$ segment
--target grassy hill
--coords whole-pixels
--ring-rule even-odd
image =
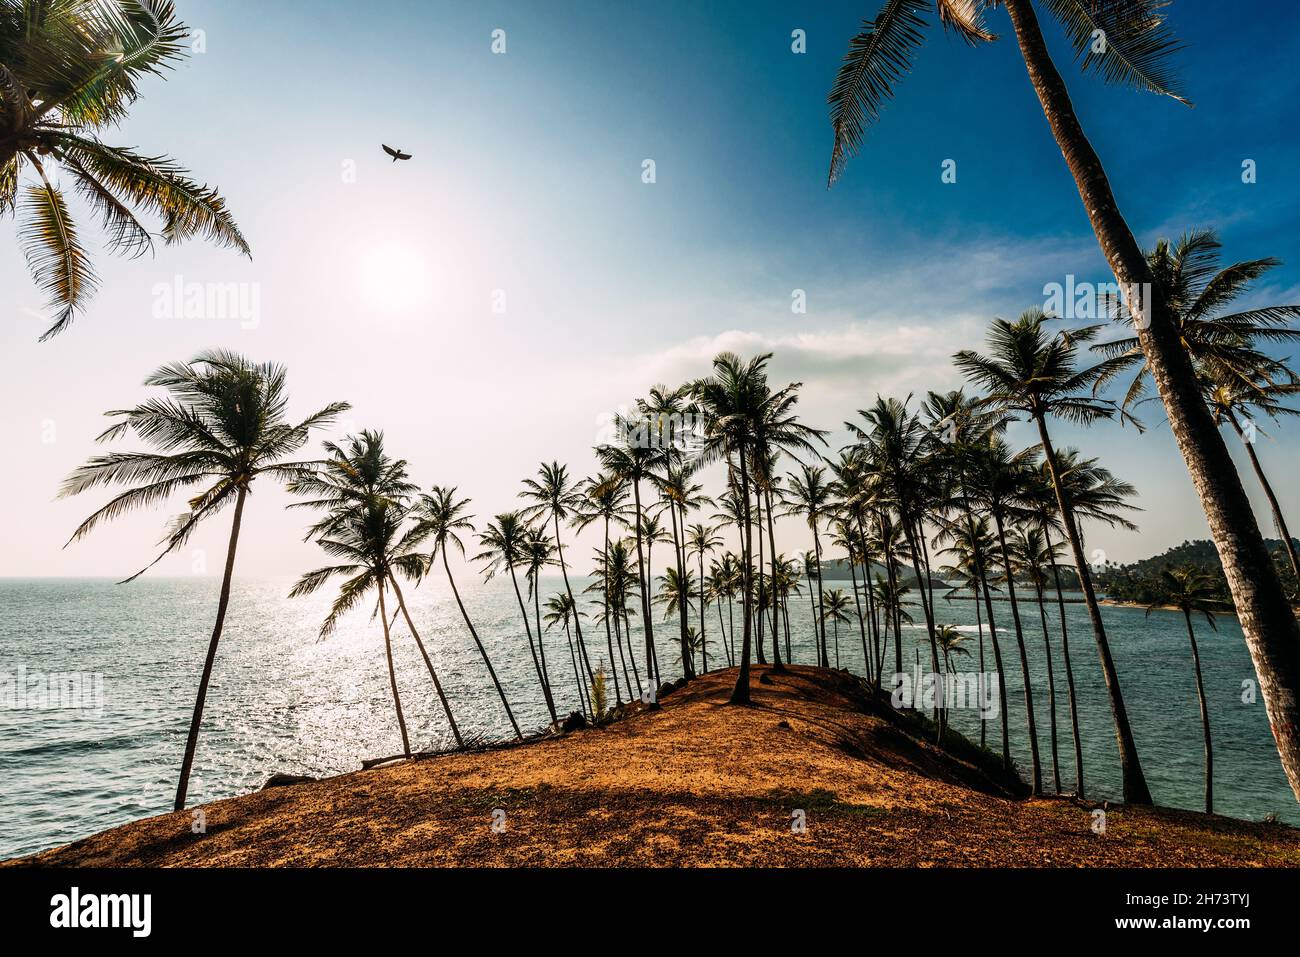
[[[938,865],[1021,866],[1300,865],[1300,830],[1174,810],[1110,807],[1104,835],[1093,832],[1095,805],[1066,798],[1025,799],[1023,783],[1001,771],[1000,761],[952,733],[940,749],[921,718],[894,710],[847,673],[797,666],[783,673],[755,668],[752,707],[726,705],[735,671],[711,672],[664,697],[660,710],[632,709],[619,721],[519,745],[411,760],[215,802],[205,807],[206,833],[192,833],[190,811],[134,822],[10,866],[485,866],[725,866],[776,865],[925,866]]]

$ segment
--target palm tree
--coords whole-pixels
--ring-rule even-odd
[[[1032,686],[1024,635],[1015,588],[1015,568],[1007,534],[1007,524],[1025,517],[1024,498],[1030,483],[1033,450],[1026,450],[1014,455],[1001,437],[991,436],[983,447],[979,459],[972,463],[972,485],[978,492],[980,504],[986,508],[993,519],[997,545],[997,554],[1003,570],[1002,580],[1006,587],[1020,662],[1031,758],[1033,794],[1042,794],[1042,778]]]
[[[582,487],[585,499],[575,514],[575,526],[579,532],[597,520],[603,521],[603,533],[601,559],[601,597],[604,607],[602,615],[616,691],[616,706],[622,704],[621,689],[618,678],[618,670],[615,664],[610,608],[611,589],[608,574],[611,522],[627,523],[627,484],[620,480],[601,473],[586,480]],[[620,642],[619,653],[622,658],[622,646]],[[626,662],[623,666],[626,679]]]
[[[188,31],[169,0],[63,0],[57,4],[35,0],[8,0],[0,17],[0,215],[21,212],[18,237],[34,279],[57,316],[41,340],[60,334],[87,305],[99,283],[53,168],[58,166],[100,221],[108,248],[134,257],[153,252],[153,237],[137,216],[141,210],[162,218],[161,239],[170,246],[197,235],[250,256],[250,249],[217,190],[195,182],[175,160],[102,143],[99,134],[120,124],[139,95],[139,81],[148,76],[162,76],[184,57]],[[32,172],[34,181],[22,184],[24,170]]]
[[[953,670],[952,665],[952,658],[957,655],[969,656],[969,650],[963,645],[969,640],[968,636],[959,631],[956,626],[949,624],[936,626],[936,638],[940,648],[945,668],[945,674],[951,674]]]
[[[678,578],[683,580],[687,578],[685,521],[687,508],[698,507],[702,502],[700,495],[703,487],[693,482],[695,468],[692,464],[680,461],[679,457],[670,453],[664,472],[657,482],[662,499],[663,510],[668,512],[670,518],[671,540],[674,546],[674,570]],[[686,678],[694,678],[694,667],[692,658],[689,654],[687,623],[685,615],[679,615],[679,637]]]
[[[1300,630],[1224,440],[1206,407],[1195,366],[1182,346],[1170,307],[1115,199],[1105,169],[1080,124],[1064,82],[1048,50],[1031,0],[1003,0],[1034,91],[1075,183],[1101,249],[1121,288],[1149,301],[1137,331],[1173,433],[1205,510],[1256,671],[1283,766],[1298,800],[1300,790]],[[1178,98],[1166,59],[1178,47],[1161,16],[1158,0],[1044,0],[1085,66],[1095,68],[1108,80]],[[830,97],[834,132],[830,177],[834,181],[891,95],[896,81],[908,72],[925,24],[919,14],[931,7],[929,0],[888,0],[883,10],[852,42]],[[935,0],[945,25],[973,44],[994,39],[982,26],[982,13],[994,0]],[[1141,794],[1135,775],[1128,783]],[[1099,29],[1106,43],[1096,44]]]
[[[692,612],[693,594],[696,590],[692,572],[687,571],[684,577],[679,575],[676,567],[668,566],[663,575],[659,577],[660,586],[659,595],[654,601],[664,605],[664,619],[674,615],[687,620]],[[684,674],[691,676],[694,672],[691,650],[692,646],[689,641],[682,646]],[[700,647],[700,639],[696,632],[697,642],[696,647]]]
[[[447,554],[447,544],[454,545],[462,556],[465,552],[460,533],[475,533],[472,516],[465,514],[470,503],[469,498],[457,499],[457,488],[433,486],[429,493],[421,496],[415,507],[414,517],[422,535],[433,538],[433,548],[429,558],[431,564],[441,553],[444,570],[459,610],[482,658],[517,738],[522,739],[522,733],[491,661],[464,604],[449,565]]]
[[[823,619],[831,621],[833,626],[836,668],[840,668],[838,638],[838,623],[849,623],[850,619],[848,615],[849,599],[841,587],[827,591],[824,597],[824,604]]]
[[[1026,525],[1018,530],[1013,538],[1012,547],[1018,573],[1029,579],[1034,589],[1040,616],[1048,684],[1049,728],[1054,790],[1057,794],[1061,794],[1054,668],[1047,620],[1045,595],[1047,566],[1059,549],[1059,545],[1052,545],[1053,554],[1049,556],[1045,537],[1040,527]]]
[[[723,539],[717,535],[714,527],[695,522],[687,528],[686,543],[688,553],[696,556],[698,565],[699,604],[700,618],[699,636],[702,655],[701,669],[703,673],[708,673],[706,619],[707,597],[706,590],[708,583],[705,576],[704,565],[705,557],[724,545]]]
[[[554,542],[546,532],[544,526],[534,525],[527,528],[525,537],[524,548],[526,563],[525,577],[528,591],[527,596],[533,603],[538,651],[543,679],[547,689],[553,693],[545,647],[541,613],[541,587],[540,576],[547,566],[555,564],[556,547]]]
[[[954,356],[955,365],[969,378],[987,389],[989,402],[999,409],[1027,414],[1036,424],[1057,500],[1058,511],[1073,555],[1103,668],[1121,760],[1124,796],[1127,803],[1150,804],[1151,800],[1138,755],[1075,516],[1062,481],[1047,424],[1048,416],[1086,425],[1114,415],[1113,406],[1086,393],[1105,381],[1118,370],[1121,360],[1110,359],[1079,369],[1079,346],[1095,339],[1099,326],[1050,335],[1044,330],[1045,314],[1037,308],[1023,313],[1015,323],[995,318],[989,337],[990,356],[965,349]]]
[[[441,702],[458,747],[464,745],[430,656],[410,615],[393,568],[416,569],[407,576],[420,580],[428,566],[427,557],[422,567],[413,559],[405,565],[392,563],[398,556],[404,559],[426,535],[418,523],[407,530],[401,527],[410,514],[409,496],[417,487],[408,481],[405,460],[391,458],[386,452],[382,432],[364,431],[359,435],[349,436],[339,443],[324,443],[330,456],[314,470],[298,477],[286,486],[290,492],[314,496],[309,501],[290,504],[322,509],[326,514],[309,529],[306,538],[332,543],[349,533],[357,535],[357,517],[374,503],[393,507],[386,515],[394,521],[394,535],[401,531],[400,539],[385,543],[386,587],[392,587],[398,606],[392,620],[402,615],[416,643]],[[375,520],[373,529],[367,525],[366,534],[378,534],[383,524]],[[312,592],[323,583],[323,579],[307,589]],[[348,552],[346,556],[357,560],[359,555]]]
[[[714,358],[712,377],[691,384],[691,392],[705,416],[705,442],[700,454],[700,465],[725,459],[728,469],[728,479],[741,504],[741,555],[743,623],[739,673],[729,702],[735,704],[748,704],[751,700],[749,682],[752,647],[753,549],[750,500],[751,470],[755,455],[760,451],[754,443],[764,401],[770,393],[766,379],[766,364],[771,354],[760,355],[746,362],[736,355],[724,352]]]
[[[405,503],[388,498],[374,497],[366,501],[348,503],[339,507],[327,531],[318,538],[319,545],[333,558],[342,560],[341,564],[322,567],[305,574],[289,592],[291,598],[313,593],[335,576],[347,577],[320,628],[320,637],[326,637],[333,631],[340,616],[357,605],[372,589],[378,591],[378,611],[384,631],[387,665],[405,756],[410,757],[411,751],[394,668],[390,630],[385,601],[386,588],[392,587],[401,612],[424,658],[458,747],[463,747],[463,742],[440,682],[405,604],[397,579],[398,574],[417,581],[425,573],[428,560],[417,548],[419,537],[418,529],[404,526],[410,510]]]
[[[1160,599],[1147,608],[1147,615],[1157,608],[1172,607],[1183,613],[1191,647],[1203,731],[1205,760],[1205,810],[1207,814],[1213,814],[1213,767],[1210,725],[1199,654],[1192,619],[1193,614],[1203,614],[1212,628],[1217,631],[1215,612],[1223,610],[1224,602],[1215,597],[1218,587],[1216,582],[1207,574],[1192,566],[1179,568],[1166,568],[1161,570],[1161,579],[1164,589]]]
[[[518,512],[507,512],[496,516],[479,536],[480,542],[484,549],[473,561],[487,561],[485,580],[490,580],[503,568],[509,573],[521,615],[523,619],[533,661],[546,706],[553,722],[558,720],[549,685],[546,680],[534,643],[529,617],[519,585],[516,568],[521,564],[527,566],[529,562],[528,535],[529,529]]]
[[[521,497],[534,503],[523,510],[522,514],[530,520],[550,518],[554,524],[555,543],[557,558],[565,584],[565,591],[572,604],[573,596],[567,573],[559,524],[575,519],[583,505],[583,494],[569,479],[567,467],[553,460],[550,464],[543,463],[538,469],[538,479],[525,479]],[[595,682],[582,632],[580,618],[575,616],[573,624],[579,653],[589,679]]]
[[[617,444],[602,445],[595,450],[602,469],[612,477],[631,486],[634,503],[633,521],[635,532],[638,567],[638,582],[645,642],[645,655],[647,676],[653,683],[655,671],[655,656],[653,630],[649,602],[648,571],[642,534],[643,512],[640,489],[642,481],[653,481],[656,476],[655,470],[662,457],[661,450],[640,437],[645,431],[620,416],[615,424],[621,435],[621,441]]]
[[[586,678],[579,666],[570,629],[570,620],[577,618],[579,614],[574,603],[567,593],[558,593],[548,598],[545,606],[547,610],[544,620],[548,631],[562,621],[574,671],[575,685],[582,699],[581,708],[584,714],[588,713],[589,692]]]
[[[830,667],[825,626],[826,616],[823,586],[821,550],[819,528],[821,521],[830,514],[836,489],[834,483],[825,479],[826,470],[822,467],[803,465],[801,475],[789,476],[785,500],[788,506],[785,515],[804,517],[812,533],[814,546],[813,553],[816,559],[819,636],[819,666]]]
[[[288,403],[285,368],[275,364],[256,364],[235,353],[218,350],[200,354],[188,362],[164,365],[145,380],[145,385],[165,389],[170,395],[154,398],[132,408],[108,413],[119,419],[96,440],[112,440],[134,432],[157,452],[112,452],[89,459],[66,479],[58,495],[66,498],[101,486],[130,485],[79,525],[68,543],[89,534],[101,521],[111,520],[136,509],[162,504],[179,492],[193,492],[186,513],[171,524],[163,541],[163,550],[151,564],[184,545],[199,524],[233,503],[233,515],[216,616],[197,693],[176,793],[175,810],[183,810],[209,683],[229,603],[234,565],[245,501],[254,480],[263,475],[282,480],[297,478],[314,463],[283,461],[305,445],[312,429],[328,425],[350,406],[337,401],[293,425],[285,418]]]
[[[1201,377],[1216,425],[1227,421],[1242,441],[1266,497],[1295,575],[1300,579],[1300,561],[1274,492],[1259,463],[1252,440],[1248,438],[1238,416],[1251,419],[1248,410],[1252,405],[1276,419],[1278,413],[1296,414],[1277,400],[1294,395],[1300,387],[1288,366],[1264,353],[1261,346],[1290,344],[1300,340],[1300,332],[1286,324],[1300,316],[1300,305],[1274,305],[1225,314],[1224,310],[1248,291],[1251,284],[1281,263],[1273,257],[1239,262],[1220,269],[1221,244],[1213,229],[1186,232],[1175,244],[1163,238],[1146,255],[1156,284],[1160,287],[1181,342]],[[1137,403],[1145,393],[1151,372],[1137,334],[1097,345],[1094,349],[1108,356],[1119,356],[1139,368],[1124,397],[1125,406]],[[1134,315],[1120,303],[1113,311],[1117,318],[1131,324]]]

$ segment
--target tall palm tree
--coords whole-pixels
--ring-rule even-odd
[[[582,492],[585,498],[576,512],[574,519],[576,528],[579,532],[595,521],[601,521],[603,525],[601,560],[601,599],[604,606],[602,615],[616,691],[616,706],[622,704],[621,688],[615,661],[610,609],[611,590],[608,575],[610,539],[610,526],[612,522],[627,524],[627,484],[621,480],[601,473],[587,479],[582,486]],[[619,651],[622,657],[622,647],[620,642]],[[626,675],[626,663],[623,667]]]
[[[804,465],[800,475],[789,475],[785,500],[787,504],[786,515],[803,517],[812,533],[817,572],[816,584],[818,603],[819,647],[819,666],[830,667],[825,624],[826,617],[822,570],[822,553],[820,539],[820,524],[832,513],[832,505],[836,491],[834,483],[826,478],[826,468]]]
[[[185,544],[199,524],[233,504],[233,516],[216,615],[193,711],[175,799],[175,810],[183,810],[208,687],[229,603],[234,564],[246,497],[258,476],[290,481],[312,468],[314,463],[284,461],[306,444],[311,430],[328,425],[350,406],[336,401],[295,424],[287,420],[286,371],[282,365],[254,363],[235,353],[218,350],[200,354],[188,362],[166,364],[145,379],[145,385],[165,389],[169,395],[150,399],[133,408],[107,413],[118,420],[96,439],[104,442],[132,433],[157,450],[150,452],[112,452],[91,458],[64,480],[59,496],[67,498],[102,486],[130,485],[79,525],[68,543],[89,534],[98,524],[137,509],[163,504],[180,492],[192,493],[186,513],[171,524],[163,541],[163,550],[148,567]]]
[[[1171,427],[1205,511],[1254,664],[1282,762],[1293,791],[1300,800],[1300,630],[1224,440],[1204,402],[1197,371],[1182,344],[1169,305],[1155,281],[1152,270],[1118,206],[1101,160],[1084,132],[1064,82],[1047,47],[1032,0],[997,0],[1006,10],[1032,86],[1074,181],[1101,249],[1121,288],[1131,291],[1129,298],[1148,298],[1137,332]],[[1161,16],[1161,0],[1041,0],[1062,28],[1085,68],[1095,68],[1106,80],[1179,98],[1167,58],[1178,46]],[[830,176],[833,182],[889,99],[897,80],[910,71],[912,56],[921,42],[929,0],[887,0],[883,11],[853,40],[830,96],[834,132]],[[995,0],[935,0],[945,25],[973,44],[995,39],[983,26],[982,14]],[[1106,42],[1096,44],[1099,29]],[[1129,783],[1140,792],[1135,776]]]
[[[415,507],[414,517],[421,535],[432,538],[433,546],[429,559],[431,564],[441,554],[445,574],[460,612],[482,658],[517,738],[522,739],[522,733],[493,665],[463,602],[450,567],[447,555],[448,544],[454,545],[462,556],[466,553],[460,533],[475,533],[472,516],[465,514],[471,501],[467,498],[457,499],[457,488],[433,486],[428,494],[421,495]]]
[[[1162,592],[1160,600],[1147,608],[1147,615],[1159,607],[1173,607],[1183,614],[1191,647],[1203,731],[1205,762],[1205,810],[1207,814],[1213,813],[1213,765],[1210,724],[1198,648],[1192,619],[1194,614],[1203,614],[1212,628],[1217,631],[1215,613],[1224,609],[1224,603],[1216,597],[1218,585],[1210,576],[1192,566],[1179,568],[1166,568],[1161,571]]]
[[[545,704],[553,722],[558,720],[550,688],[538,657],[528,613],[518,581],[517,568],[521,565],[527,567],[529,562],[528,527],[518,512],[507,512],[496,516],[479,536],[483,551],[472,559],[476,562],[486,561],[485,580],[491,580],[503,567],[510,576],[520,612],[523,619],[537,678],[541,687]]]
[[[686,545],[689,553],[697,558],[698,568],[698,591],[700,619],[699,635],[702,654],[701,669],[703,673],[708,673],[706,615],[707,601],[707,584],[704,565],[706,556],[724,545],[724,540],[716,534],[716,528],[696,522],[687,528]]]
[[[1056,703],[1055,676],[1046,609],[1046,577],[1048,564],[1055,556],[1049,556],[1044,534],[1039,526],[1028,524],[1017,530],[1013,537],[1012,548],[1018,574],[1029,579],[1034,589],[1036,601],[1039,610],[1048,686],[1049,731],[1054,789],[1057,794],[1061,794]],[[1060,547],[1053,545],[1054,551]]]
[[[949,624],[936,626],[936,636],[942,655],[946,675],[953,672],[952,662],[953,657],[957,655],[969,656],[969,649],[963,646],[970,638],[958,630],[956,626]]]
[[[1027,489],[1031,487],[1032,449],[1014,455],[1001,437],[990,436],[973,466],[973,485],[978,491],[980,504],[987,509],[993,519],[997,548],[996,556],[1002,567],[1002,581],[1006,587],[1020,662],[1031,758],[1033,794],[1042,794],[1042,775],[1037,732],[1037,726],[1025,639],[1015,587],[1015,568],[1007,532],[1008,524],[1025,517],[1024,500]]]
[[[655,470],[661,462],[662,450],[653,446],[641,437],[645,434],[645,427],[619,416],[615,423],[620,435],[620,442],[599,446],[595,451],[603,470],[611,476],[627,484],[632,489],[634,509],[633,517],[638,565],[638,581],[645,645],[646,676],[653,682],[655,658],[653,625],[650,614],[648,578],[649,574],[642,533],[642,520],[644,513],[641,496],[641,482],[654,480],[657,474]]]
[[[746,362],[733,353],[724,352],[714,358],[712,376],[692,384],[691,393],[705,416],[705,442],[700,454],[701,465],[714,461],[726,461],[729,482],[737,486],[741,505],[741,555],[743,622],[739,674],[729,702],[735,704],[750,704],[750,660],[752,652],[753,560],[751,493],[752,463],[759,452],[755,440],[764,401],[770,395],[765,366],[771,354],[760,355]]]
[[[167,156],[148,156],[129,148],[110,146],[98,139],[102,131],[119,126],[140,94],[139,82],[149,76],[163,77],[185,56],[188,31],[169,0],[6,0],[0,12],[0,216],[20,212],[19,240],[38,288],[47,295],[56,319],[40,338],[47,339],[65,330],[96,292],[98,281],[54,168],[74,187],[101,223],[108,248],[134,257],[153,252],[153,237],[138,217],[142,211],[162,218],[161,239],[170,246],[198,235],[251,256],[250,249],[217,190],[191,180],[190,173]]]
[[[1113,404],[1093,398],[1090,392],[1120,369],[1121,360],[1109,359],[1079,368],[1079,346],[1094,340],[1099,330],[1097,326],[1050,335],[1044,327],[1047,316],[1039,309],[1030,309],[1014,322],[995,318],[988,338],[989,356],[965,349],[953,357],[959,370],[988,391],[988,401],[999,409],[1026,414],[1036,425],[1056,495],[1059,514],[1069,542],[1091,622],[1105,678],[1121,760],[1124,796],[1128,803],[1150,804],[1151,796],[1143,774],[1090,572],[1076,518],[1060,473],[1047,422],[1049,416],[1084,425],[1114,416]]]
[[[539,467],[537,479],[525,479],[521,498],[534,502],[521,513],[528,519],[551,519],[553,523],[557,558],[565,585],[565,591],[572,604],[573,595],[567,572],[560,527],[562,522],[569,522],[578,515],[583,505],[583,493],[569,478],[567,466],[554,461]],[[573,626],[579,653],[589,679],[595,682],[584,640],[579,616],[574,616]]]

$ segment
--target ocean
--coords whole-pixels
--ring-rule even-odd
[[[136,818],[169,812],[220,583],[209,577],[144,579],[126,585],[86,579],[0,579],[0,858],[40,851]],[[211,684],[190,789],[192,805],[255,790],[273,771],[321,776],[357,769],[362,761],[402,750],[386,669],[381,625],[368,608],[355,610],[327,640],[316,638],[332,592],[294,600],[286,598],[291,580],[241,578],[234,582],[231,605]],[[1144,770],[1157,804],[1200,809],[1203,792],[1202,739],[1189,646],[1181,614],[1105,606],[1103,613]],[[1197,626],[1214,739],[1216,812],[1257,820],[1269,814],[1300,825],[1300,811],[1283,775],[1239,627],[1233,617],[1219,617],[1217,633],[1200,621]],[[463,734],[477,738],[506,738],[511,727],[441,573],[418,586],[403,586],[411,613],[436,666]],[[549,721],[508,577],[484,583],[467,572],[456,579],[525,733]],[[1117,799],[1120,793],[1118,758],[1101,671],[1084,605],[1070,604],[1067,621],[1078,696],[1088,797]],[[413,749],[448,748],[453,740],[416,647],[401,620],[392,631],[399,684]],[[1053,788],[1043,638],[1037,606],[1021,599],[1046,788]],[[995,604],[1007,676],[1012,743],[1017,763],[1026,774],[1030,764],[1019,665],[1007,603]],[[1061,786],[1073,787],[1073,755],[1056,609],[1050,606],[1048,624],[1055,669]],[[549,669],[561,714],[578,709],[580,700],[562,627],[544,634]],[[971,655],[954,660],[957,671],[977,670],[974,602],[940,600],[938,621],[966,627]],[[791,600],[794,661],[815,663],[811,612],[805,593]],[[676,623],[656,608],[656,648],[664,677],[680,675]],[[839,626],[840,665],[862,674],[863,658],[856,622]],[[905,630],[905,667],[930,660],[918,607],[915,626]],[[589,621],[583,626],[593,665],[609,663],[603,628]],[[712,606],[705,623],[711,668],[726,662]],[[978,741],[979,711],[951,711],[951,725]],[[557,575],[542,578],[542,599],[564,589]],[[998,721],[990,716],[987,743],[999,746]],[[575,593],[587,580],[573,577]],[[644,648],[636,627],[633,646]]]

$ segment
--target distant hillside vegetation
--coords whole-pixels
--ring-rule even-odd
[[[1125,565],[1108,564],[1095,576],[1097,588],[1113,600],[1149,604],[1160,602],[1163,598],[1162,569],[1191,565],[1211,575],[1218,584],[1218,597],[1230,601],[1230,595],[1217,551],[1212,541],[1206,540],[1185,541],[1156,556]],[[1268,539],[1266,543],[1285,589],[1295,598],[1298,584],[1281,539]]]

